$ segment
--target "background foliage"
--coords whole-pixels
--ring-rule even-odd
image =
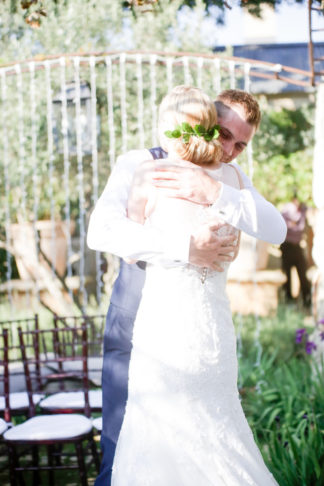
[[[260,318],[260,341],[256,343],[253,316],[243,317],[242,336],[242,351],[239,362],[242,405],[259,447],[267,464],[280,486],[322,486],[324,474],[324,419],[323,404],[324,400],[323,379],[323,368],[312,354],[307,354],[304,347],[296,341],[296,330],[304,327],[304,316],[296,308],[279,305],[276,316]],[[236,315],[235,320],[238,330],[241,317]],[[259,364],[257,357],[261,347],[262,352]],[[314,328],[311,324],[308,331],[312,332]]]
[[[68,8],[69,0],[2,0],[8,4],[11,13],[23,12],[23,17],[28,24],[35,27],[39,27],[43,18],[48,15],[48,9],[53,3],[55,7],[63,6],[63,8]],[[145,13],[148,11],[153,11],[156,13],[162,13],[165,7],[163,0],[120,0],[120,3],[124,9],[131,9],[134,15]],[[265,6],[270,6],[274,8],[284,2],[285,0],[239,0],[238,4],[252,15],[262,17],[262,8]],[[204,7],[207,12],[216,7],[218,11],[217,18],[218,23],[224,23],[224,11],[231,10],[232,2],[224,0],[203,0]],[[185,6],[194,9],[199,2],[196,0],[182,0],[179,5],[179,9]],[[286,0],[289,3],[304,3],[306,0]],[[321,0],[317,0],[317,4],[321,4]],[[173,0],[169,0],[170,4]]]
[[[187,50],[199,52],[206,49],[205,44],[207,40],[203,31],[198,26],[194,28],[188,23],[179,24],[177,13],[181,5],[181,0],[159,0],[159,12],[149,12],[142,15],[134,16],[130,9],[125,9],[119,1],[108,2],[104,0],[72,0],[60,1],[46,0],[42,2],[47,13],[38,29],[26,23],[21,10],[15,1],[13,9],[9,8],[9,1],[5,0],[0,3],[0,64],[40,56],[60,53],[105,51],[129,49],[172,50]],[[193,10],[197,19],[206,17],[202,0],[198,0]]]
[[[253,141],[254,158],[256,162],[255,166],[254,181],[260,192],[277,206],[292,199],[295,189],[301,201],[312,205],[312,162],[314,138],[314,106],[310,103],[293,110],[285,108],[279,109],[264,109],[260,129]]]

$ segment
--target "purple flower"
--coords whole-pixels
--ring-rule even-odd
[[[324,341],[324,331],[320,332],[320,337],[321,341]]]
[[[297,329],[296,332],[296,343],[301,343],[305,334],[306,334],[306,329],[304,328],[300,328],[302,329]]]
[[[305,347],[306,353],[311,355],[312,351],[317,349],[317,347],[315,343],[311,341],[307,341]]]
[[[324,319],[322,319],[318,321],[317,324],[321,324],[324,325]]]

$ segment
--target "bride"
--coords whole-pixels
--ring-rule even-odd
[[[257,447],[241,406],[237,386],[237,370],[236,341],[229,303],[225,288],[228,263],[224,264],[224,272],[217,272],[186,264],[167,266],[147,264],[145,285],[135,324],[129,375],[129,390],[125,416],[117,446],[112,479],[112,486],[276,486],[276,482],[266,467]],[[241,177],[233,165],[219,162],[222,148],[218,140],[217,114],[213,101],[199,89],[188,86],[177,86],[161,102],[159,117],[159,132],[161,144],[173,161],[176,157],[180,164],[196,164],[204,167],[213,178],[242,189]],[[190,232],[194,227],[211,221],[208,208],[185,200],[164,197],[163,190],[155,188],[146,177],[148,165],[155,162],[147,161],[136,170],[128,205],[128,216],[135,221],[165,229],[171,234],[175,228]],[[222,233],[236,233],[239,246],[239,232],[227,223],[220,226],[221,218],[211,218]]]

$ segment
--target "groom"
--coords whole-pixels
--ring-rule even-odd
[[[88,232],[88,246],[95,250],[113,253],[121,257],[120,271],[114,285],[107,316],[104,344],[104,357],[102,378],[103,400],[103,427],[101,437],[102,457],[101,470],[94,486],[110,486],[112,465],[117,441],[123,419],[127,397],[128,371],[133,327],[145,278],[144,261],[173,264],[183,262],[222,271],[221,267],[215,262],[232,261],[231,253],[234,249],[233,236],[217,236],[217,226],[210,223],[202,226],[193,234],[159,234],[156,229],[144,226],[127,219],[126,213],[128,194],[136,166],[151,157],[158,159],[154,170],[148,172],[147,177],[169,197],[178,197],[209,206],[227,222],[255,237],[279,245],[286,237],[286,226],[279,212],[256,191],[248,177],[236,166],[242,177],[244,189],[239,190],[213,179],[201,167],[187,168],[164,164],[162,159],[167,155],[161,148],[151,149],[151,156],[147,150],[135,150],[119,157],[106,186],[91,215]],[[223,149],[222,162],[229,163],[242,152],[254,135],[260,123],[260,110],[257,102],[249,93],[237,90],[226,90],[219,95],[216,101],[220,128],[220,139]],[[128,265],[122,258],[137,260],[137,264]]]

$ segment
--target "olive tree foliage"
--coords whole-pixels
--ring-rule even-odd
[[[224,23],[224,14],[225,10],[231,10],[231,8],[234,4],[240,6],[246,10],[252,15],[258,17],[262,17],[262,10],[264,6],[269,6],[275,8],[281,4],[286,3],[292,4],[293,3],[305,3],[305,0],[239,0],[235,2],[230,0],[226,1],[222,0],[203,0],[203,2],[207,11],[210,11],[212,7],[217,7],[219,10],[219,14],[216,20],[220,23]],[[181,5],[186,5],[192,8],[196,5],[196,0],[184,0]],[[320,0],[316,3],[321,3]]]
[[[63,2],[57,3],[47,0],[43,2],[46,8],[47,16],[43,18],[39,28],[27,23],[26,22],[19,8],[14,12],[10,11],[6,2],[0,3],[0,37],[1,63],[33,57],[40,55],[48,55],[79,51],[91,51],[108,45],[108,39],[117,42],[122,33],[123,27],[123,11],[118,2],[110,2],[89,0],[71,0],[67,3]]]
[[[3,0],[4,3],[7,3],[11,13],[16,13],[23,10],[23,15],[27,22],[36,26],[40,24],[43,17],[49,14],[48,13],[45,0]],[[249,13],[258,17],[262,17],[262,10],[265,5],[270,6],[274,8],[279,5],[285,2],[290,3],[304,3],[306,0],[238,0],[235,3],[246,9]],[[162,11],[166,4],[161,0],[120,0],[120,5],[125,9],[131,9],[134,15],[144,13],[151,10],[158,10]],[[222,23],[224,20],[224,12],[226,9],[230,10],[234,4],[233,0],[203,0],[204,8],[208,13],[212,7],[217,7],[218,11],[218,21]],[[200,0],[181,0],[179,8],[186,6],[193,9],[197,6]],[[63,5],[64,8],[68,8],[69,0],[50,0],[56,6]],[[319,5],[323,7],[323,0],[315,0]],[[169,0],[169,4],[174,2],[174,0]]]
[[[124,7],[121,1],[93,0],[42,0],[42,9],[45,15],[41,15],[39,23],[28,19],[19,2],[4,0],[0,2],[0,64],[42,55],[48,55],[77,52],[89,52],[107,50],[139,49],[162,50],[186,50],[195,51],[206,50],[202,29],[197,26],[193,32],[190,26],[179,25],[177,14],[182,4],[181,0],[159,0],[159,8],[139,15],[133,15],[132,10]],[[196,17],[202,19],[207,15],[204,9],[205,5],[202,0],[198,0],[193,8]],[[36,7],[32,4],[27,12]]]
[[[285,2],[292,3],[303,3],[305,0],[220,0],[80,0],[0,0],[0,63],[38,55],[45,55],[69,52],[90,51],[105,49],[133,49],[137,48],[154,50],[169,49],[196,51],[206,50],[206,40],[202,37],[207,34],[201,28],[201,23],[212,11],[212,18],[214,23],[224,23],[224,14],[226,10],[230,16],[231,7],[238,4],[253,15],[262,17],[262,6],[269,5],[275,7]],[[195,20],[194,29],[188,25],[186,29],[179,25],[178,12],[192,10]],[[322,5],[321,0],[316,0],[317,4]]]
[[[44,24],[48,26],[47,19],[51,19],[61,30],[74,24],[74,19],[78,23],[80,32],[88,33],[92,32],[96,34],[96,28],[98,22],[98,36],[91,36],[92,41],[100,42],[102,27],[112,27],[111,34],[118,32],[124,19],[131,13],[134,19],[143,18],[146,26],[150,26],[146,33],[151,33],[152,29],[165,27],[165,20],[176,20],[178,10],[187,8],[197,12],[202,6],[205,15],[212,13],[213,21],[222,25],[225,21],[225,11],[230,12],[233,6],[238,5],[252,15],[262,18],[263,6],[270,6],[274,8],[283,3],[304,3],[305,0],[180,0],[115,0],[111,2],[95,2],[91,0],[81,0],[77,3],[73,0],[2,0],[1,19],[1,35],[5,38],[7,34],[12,34],[12,30],[18,29],[18,38],[24,30],[19,19],[33,29],[38,29]],[[63,40],[63,46],[71,44],[71,36],[67,34],[67,39]],[[324,0],[315,0],[316,6],[323,8]],[[153,23],[147,23],[148,13],[155,15],[151,19]],[[170,11],[174,14],[169,17]],[[82,26],[86,30],[81,30]]]

